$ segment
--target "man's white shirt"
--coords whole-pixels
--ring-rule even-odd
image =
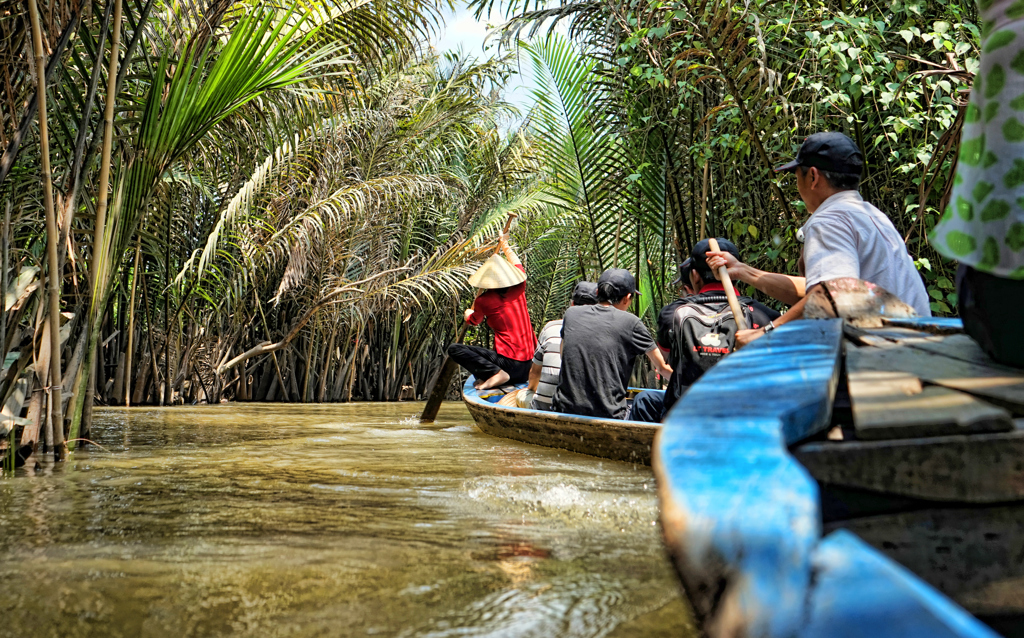
[[[928,296],[923,283],[903,240],[888,217],[870,203],[865,202],[858,191],[846,190],[833,195],[823,202],[801,229],[804,236],[803,256],[807,290],[820,282],[843,277],[852,277],[871,282],[887,290],[912,307],[923,317],[931,317]]]

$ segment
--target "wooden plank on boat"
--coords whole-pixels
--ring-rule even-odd
[[[920,317],[916,318],[883,318],[883,325],[896,326],[914,329],[938,335],[962,333],[963,329],[962,319],[957,318]]]
[[[863,636],[915,638],[974,637],[997,638],[993,631],[907,570],[882,556],[849,532],[838,531],[825,538],[815,550],[813,560],[816,582],[809,603],[809,613],[805,625],[798,634],[802,637],[859,638]]]
[[[903,372],[881,371],[862,368],[866,348],[848,347],[846,356],[847,376],[856,435],[859,440],[895,439],[989,432],[1005,432],[1013,429],[1012,416],[1005,410],[979,400],[971,395],[938,386],[922,388],[919,377]]]
[[[838,320],[792,322],[720,361],[693,386],[670,412],[656,442],[654,465],[659,487],[663,533],[688,597],[706,633],[714,635],[796,636],[806,620],[806,603],[811,582],[810,556],[820,534],[817,488],[784,447],[828,427],[839,370],[843,322]]]
[[[892,439],[937,436],[963,433],[1006,432],[1014,427],[1008,411],[980,400],[965,393],[938,386],[926,387],[919,394],[908,395],[897,391],[888,395],[858,396],[858,381],[850,379],[850,389],[855,429],[858,439],[866,440]]]
[[[982,349],[980,345],[966,334],[956,334],[918,342],[914,341],[911,345],[915,348],[962,361],[979,364],[997,370],[1001,370],[1008,374],[1024,374],[1024,370],[1016,369],[999,363],[990,358]]]
[[[978,435],[965,435],[878,441],[811,442],[793,448],[793,454],[816,480],[824,484],[916,499],[974,504],[1024,501],[1024,423],[1010,432]]]
[[[1023,372],[1021,370],[996,362],[983,351],[979,344],[966,334],[935,335],[924,332],[902,328],[862,329],[847,325],[843,329],[847,337],[859,344],[885,348],[890,348],[899,345],[909,346],[946,357],[999,369],[1011,374]]]
[[[922,349],[916,345],[912,347],[896,344],[892,348],[861,348],[858,364],[860,370],[889,371],[905,372],[933,384],[969,393],[1005,408],[1018,415],[1024,414],[1024,372],[1003,366],[987,365],[956,359]]]
[[[916,343],[920,341],[942,341],[945,337],[938,335],[934,335],[927,332],[898,327],[887,327],[872,329],[859,328],[846,324],[844,328],[844,334],[855,343],[883,347],[890,347],[898,343]]]

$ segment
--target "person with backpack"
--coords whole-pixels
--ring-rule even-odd
[[[639,394],[634,401],[631,412],[631,420],[659,423],[665,414],[695,381],[722,358],[734,350],[737,325],[732,311],[729,306],[722,283],[717,280],[707,262],[710,240],[704,239],[695,245],[690,257],[680,265],[678,282],[685,292],[698,291],[675,300],[662,308],[658,318],[658,344],[674,371],[666,392],[646,391]],[[769,325],[781,314],[747,296],[739,296],[738,300],[748,327],[757,328]],[[723,238],[717,238],[721,250],[739,259],[739,251],[733,243]]]

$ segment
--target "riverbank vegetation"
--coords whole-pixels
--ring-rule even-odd
[[[465,282],[509,212],[519,214],[513,237],[529,270],[531,314],[538,325],[561,314],[575,281],[616,265],[637,271],[643,294],[636,311],[649,321],[670,296],[676,261],[703,235],[731,237],[755,265],[795,273],[802,216],[794,186],[771,172],[810,131],[846,130],[868,154],[864,195],[892,216],[928,282],[936,313],[955,309],[951,270],[927,245],[926,235],[947,200],[980,35],[973,4],[961,1],[905,2],[562,2],[471,0],[479,16],[503,15],[501,55],[485,61],[433,52],[428,45],[446,5],[415,0],[375,3],[323,0],[293,5],[213,0],[197,5],[147,0],[37,0],[0,8],[0,113],[1,287],[7,292],[0,327],[7,355],[0,385],[7,428],[59,450],[62,439],[86,437],[93,403],[128,405],[227,400],[284,401],[392,400],[424,394],[472,294]],[[520,115],[502,99],[504,83],[522,65],[535,77],[536,108]],[[46,109],[39,111],[37,68],[46,79]]]

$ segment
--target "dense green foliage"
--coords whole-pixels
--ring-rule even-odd
[[[508,43],[565,25],[573,43],[553,41],[542,45],[577,59],[563,64],[588,78],[568,79],[557,88],[563,100],[581,102],[570,133],[581,147],[606,149],[576,168],[594,182],[578,195],[578,211],[599,211],[601,225],[588,228],[589,254],[598,265],[607,265],[611,237],[619,245],[627,233],[632,252],[611,257],[621,265],[640,264],[657,290],[670,274],[657,258],[669,240],[673,255],[685,253],[700,236],[711,233],[735,240],[749,262],[766,269],[795,274],[799,248],[794,235],[806,216],[789,177],[774,176],[771,169],[793,155],[804,135],[821,130],[842,130],[855,139],[868,155],[863,194],[891,216],[925,276],[936,313],[949,313],[956,307],[950,267],[928,245],[926,236],[946,202],[969,85],[978,63],[978,33],[973,6],[965,2],[744,2],[568,2],[555,6],[513,1],[502,6],[510,21],[502,29]],[[545,149],[542,165],[565,162],[566,154]],[[476,0],[472,3],[481,14],[495,9],[493,0]],[[541,108],[551,101],[552,91],[544,86]],[[539,119],[540,128],[548,133],[547,118]]]
[[[839,129],[855,138],[868,155],[864,194],[892,217],[917,260],[939,314],[955,309],[951,264],[938,257],[924,239],[946,201],[979,40],[973,6],[961,1],[896,2],[563,2],[471,0],[480,15],[501,11],[509,20],[499,28],[506,56],[484,62],[425,51],[443,6],[417,0],[377,3],[326,0],[285,9],[252,1],[212,0],[203,8],[154,0],[125,0],[119,26],[114,6],[54,0],[40,4],[48,70],[50,155],[59,221],[62,357],[67,423],[88,417],[92,399],[121,403],[238,399],[302,401],[395,398],[424,393],[471,294],[464,277],[485,256],[508,212],[520,215],[512,236],[530,272],[530,307],[536,326],[563,313],[574,283],[615,265],[636,271],[644,294],[635,310],[649,321],[671,296],[676,263],[702,235],[728,236],[758,267],[795,274],[799,247],[794,235],[806,216],[789,178],[772,173],[811,131]],[[1,198],[10,222],[0,254],[8,304],[1,324],[8,364],[0,389],[6,401],[21,383],[28,397],[26,438],[45,423],[46,317],[41,276],[45,276],[39,129],[31,97],[35,87],[26,8],[0,8]],[[517,54],[536,80],[535,105],[522,126],[500,96]],[[108,99],[114,107],[108,205],[101,205],[103,111]],[[105,90],[115,25],[120,32],[111,96]],[[487,343],[485,328],[469,337]]]

